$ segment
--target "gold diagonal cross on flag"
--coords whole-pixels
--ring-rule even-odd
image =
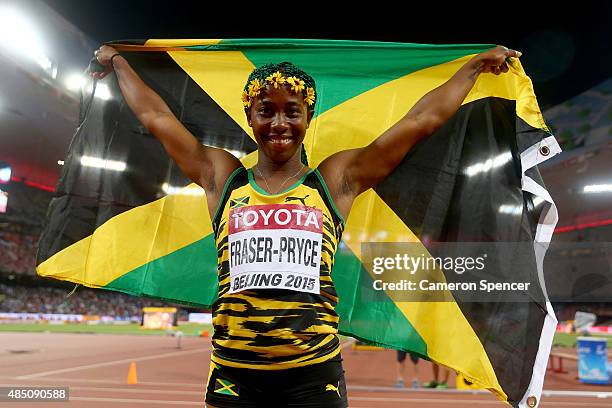
[[[314,118],[311,123],[304,141],[310,166],[315,167],[325,158],[339,151],[366,146],[402,118],[421,97],[446,81],[472,56],[467,56],[453,61],[420,70],[390,81],[349,99]],[[252,129],[248,125],[240,98],[246,79],[256,66],[240,51],[167,51],[174,61],[253,139]],[[457,364],[474,366],[471,360],[477,358],[481,361],[479,373],[471,373],[478,378],[487,378],[488,386],[501,389],[485,351],[470,325],[455,302],[438,302],[425,305],[421,302],[395,302],[402,312],[427,344],[435,344],[436,340],[447,336],[441,325],[430,325],[431,319],[455,322],[456,344],[462,344],[464,361]],[[361,242],[420,242],[416,236],[374,190],[370,189],[355,199],[342,239],[361,261]],[[496,90],[492,83],[493,79],[481,76],[465,103],[487,96],[492,96],[491,89]],[[446,355],[457,356],[449,348],[441,347],[427,350],[433,360],[447,361]],[[257,163],[257,151],[241,158],[243,165],[250,168]],[[501,86],[498,91],[503,96],[515,87]],[[426,248],[422,246],[423,253],[428,254]],[[331,140],[335,143],[324,142]],[[441,276],[440,281],[446,280]]]

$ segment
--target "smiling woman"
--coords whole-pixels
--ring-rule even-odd
[[[148,87],[115,49],[104,45],[95,55],[106,70],[96,76],[103,77],[114,69],[125,101],[140,121],[162,144],[184,173],[205,190],[217,247],[219,291],[213,309],[214,338],[206,400],[210,407],[251,406],[346,407],[347,399],[338,335],[337,295],[331,275],[335,256],[350,209],[356,197],[388,176],[418,141],[434,133],[457,111],[480,73],[500,74],[508,71],[507,58],[518,57],[520,53],[500,46],[472,58],[445,83],[422,97],[403,118],[367,146],[339,152],[328,157],[315,169],[309,168],[303,153],[303,141],[313,115],[317,96],[314,78],[289,62],[259,66],[249,75],[242,97],[246,116],[258,145],[258,162],[253,168],[246,169],[239,160],[225,150],[203,145],[181,124],[158,94]]]
[[[287,182],[303,174],[305,161],[302,145],[306,131],[314,114],[314,107],[316,100],[315,83],[311,76],[289,62],[283,62],[279,64],[268,64],[255,69],[249,77],[242,96],[248,123],[252,127],[259,149],[259,160],[255,169],[270,193],[276,193],[282,189]],[[283,168],[288,173],[283,180]],[[264,173],[271,175],[266,177]]]

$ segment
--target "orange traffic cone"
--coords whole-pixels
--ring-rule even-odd
[[[138,380],[137,379],[136,362],[131,362],[127,378],[127,384],[137,384]]]

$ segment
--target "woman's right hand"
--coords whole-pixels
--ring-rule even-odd
[[[102,72],[92,72],[91,75],[94,78],[101,79],[105,77],[109,73],[113,70],[111,59],[114,55],[118,53],[114,48],[106,45],[102,45],[99,49],[94,52],[95,59],[106,69]]]

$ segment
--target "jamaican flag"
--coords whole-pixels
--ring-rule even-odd
[[[542,267],[543,257],[557,219],[556,209],[539,176],[537,164],[561,151],[542,119],[530,80],[516,59],[505,75],[482,74],[459,110],[436,134],[418,144],[386,180],[355,199],[337,255],[333,277],[339,296],[340,332],[372,344],[411,351],[456,370],[466,378],[513,405],[524,407],[538,404],[556,320],[545,291]],[[110,75],[85,90],[80,123],[72,140],[39,246],[37,274],[84,285],[203,306],[211,306],[217,294],[216,253],[204,192],[184,177],[156,139],[136,120],[121,96],[115,77]],[[148,85],[158,92],[185,126],[204,144],[225,148],[239,157],[247,168],[257,162],[256,144],[246,121],[240,96],[248,75],[255,67],[271,62],[292,61],[316,79],[318,96],[315,115],[304,140],[310,167],[316,167],[323,159],[341,150],[366,146],[405,115],[421,96],[445,82],[475,54],[491,49],[493,45],[436,45],[318,40],[260,39],[172,40],[125,41],[112,43]],[[527,243],[531,252],[521,260],[520,275],[536,289],[520,301],[509,301],[502,295],[483,303],[452,293],[441,302],[398,298],[389,291],[372,289],[377,276],[365,265],[362,242],[411,242],[434,256],[433,242],[449,242]],[[512,262],[497,262],[496,274],[510,276],[517,271]],[[444,271],[439,279],[454,280],[453,271]]]

